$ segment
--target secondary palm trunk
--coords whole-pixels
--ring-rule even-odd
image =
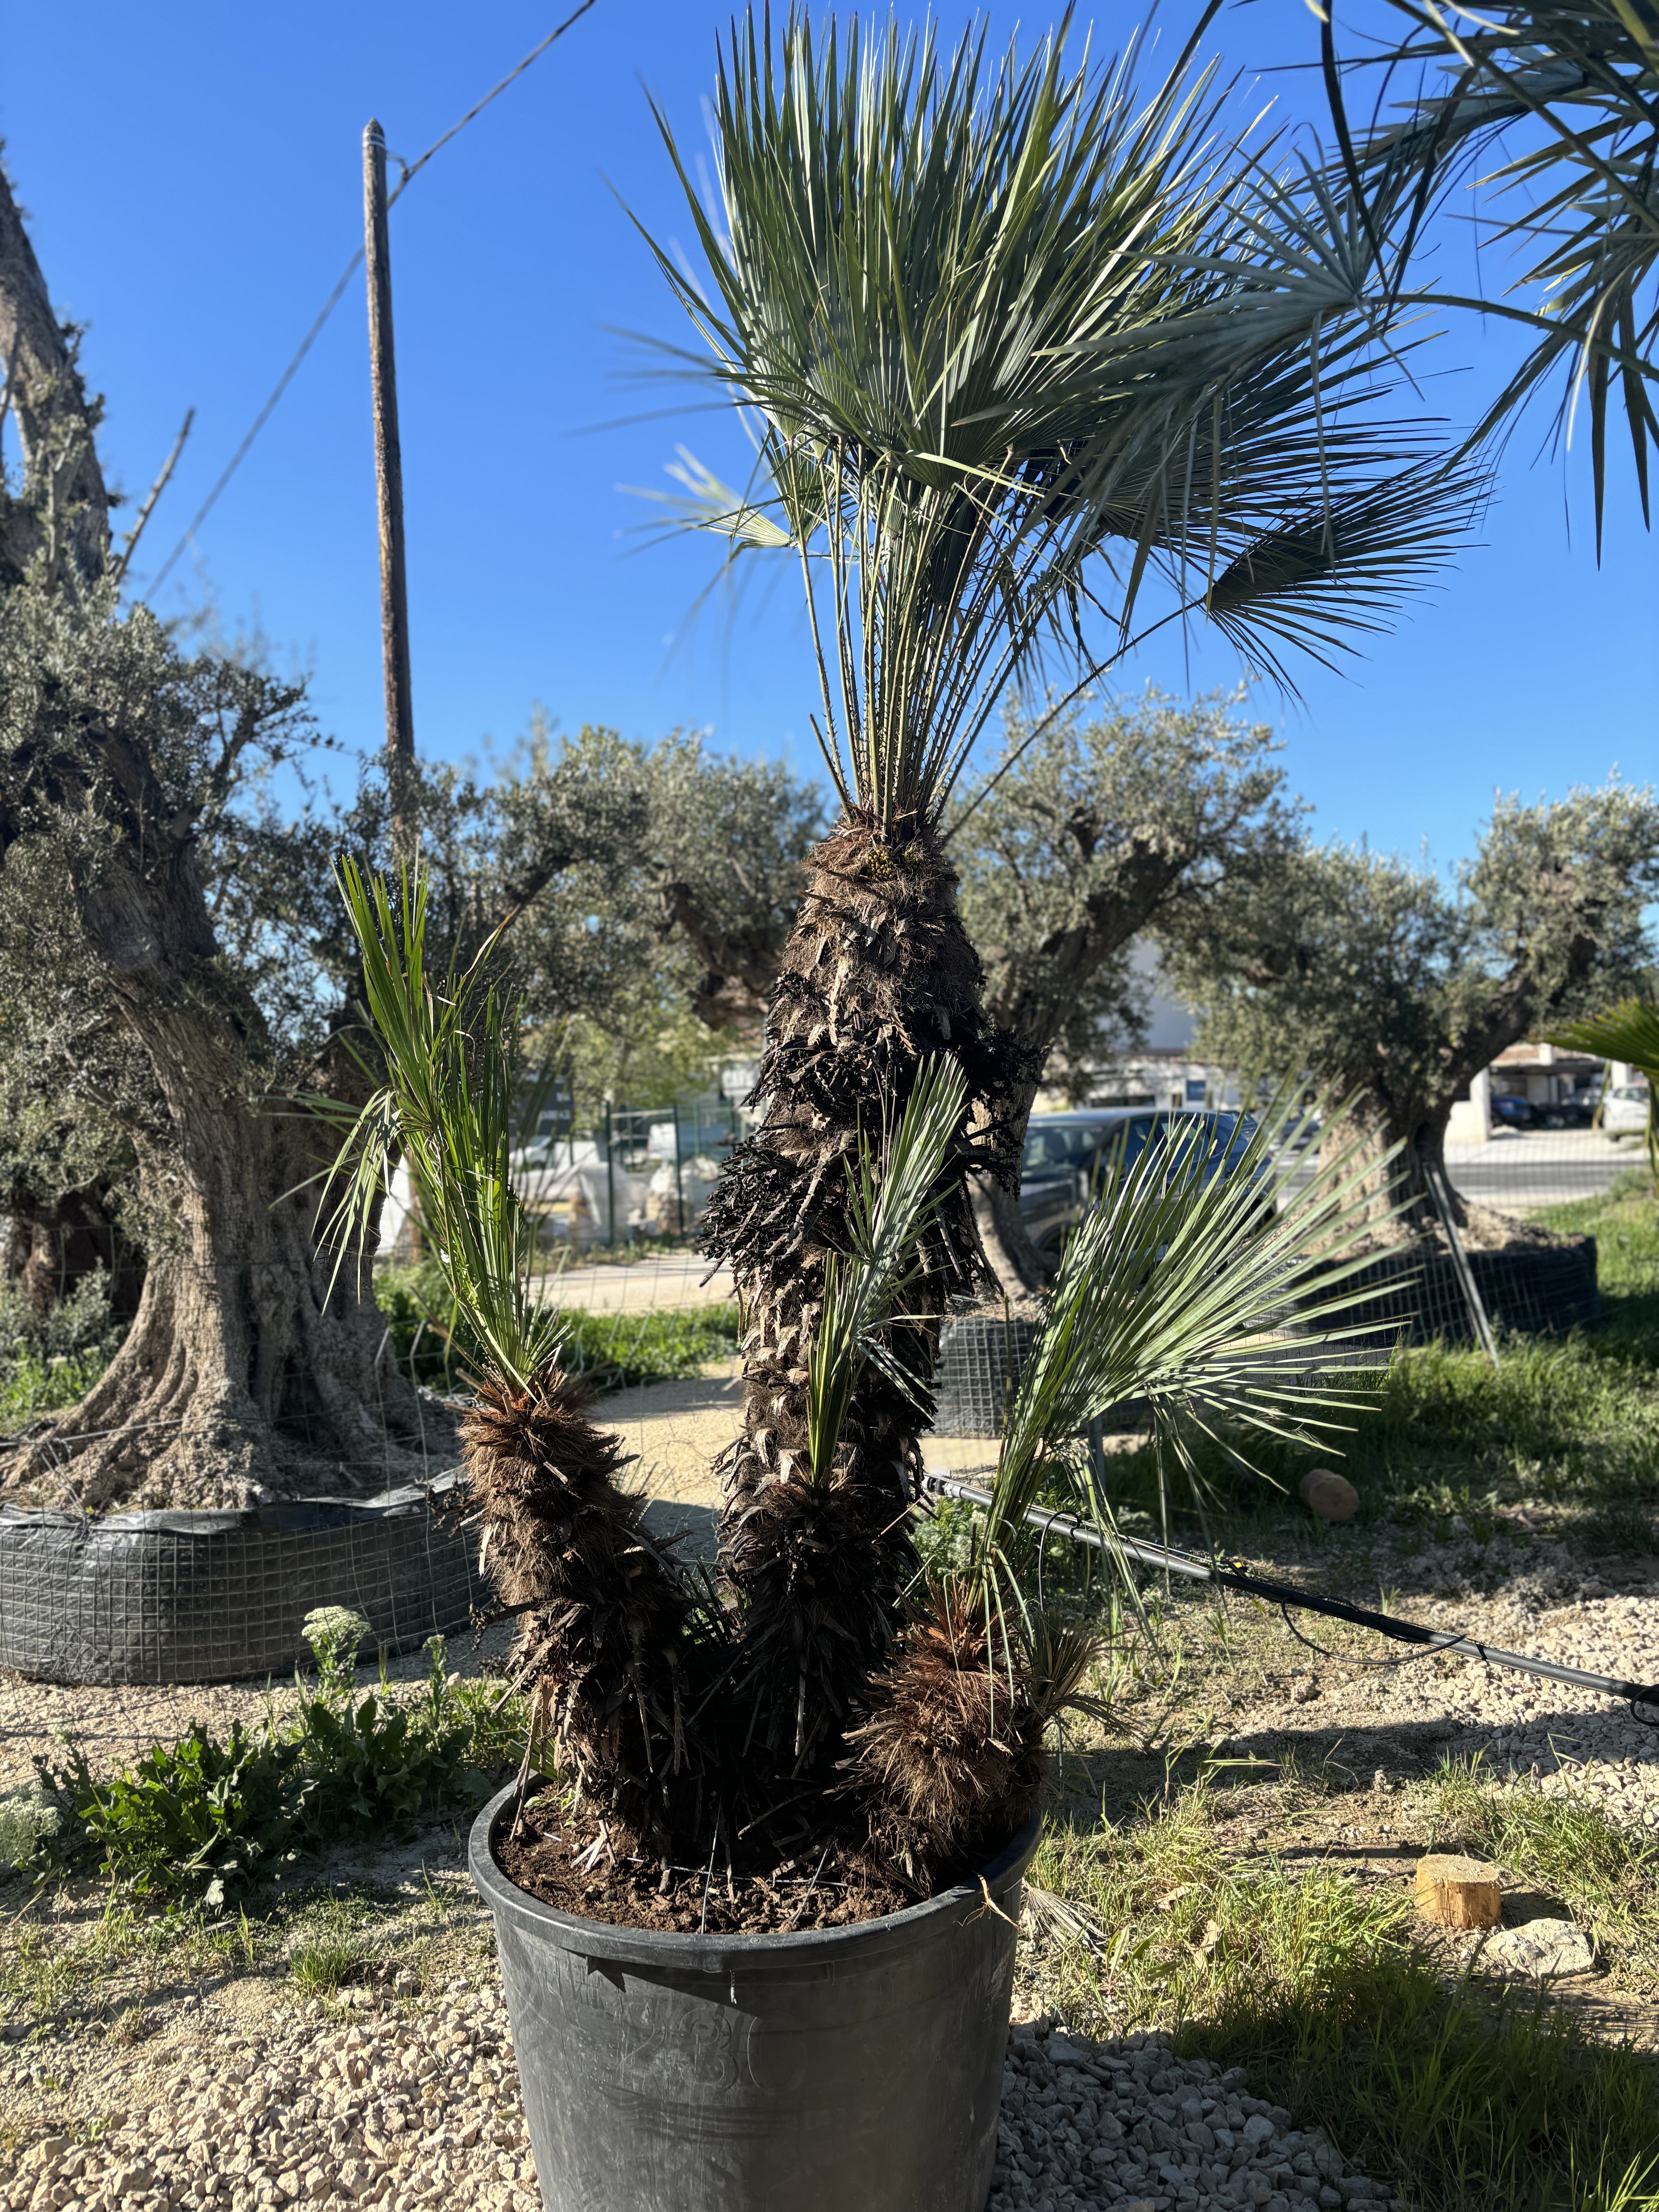
[[[740,1603],[744,1754],[779,1780],[800,1782],[803,1826],[811,1821],[812,1784],[828,1783],[869,1679],[893,1644],[901,1593],[915,1567],[907,1523],[931,1408],[867,1367],[828,1479],[807,1480],[807,1360],[823,1295],[824,1255],[846,1238],[846,1171],[860,1145],[896,1127],[924,1062],[941,1053],[956,1056],[969,1084],[962,1139],[896,1335],[896,1351],[922,1376],[931,1376],[943,1315],[988,1277],[963,1179],[975,1150],[968,1131],[976,1107],[992,1124],[1020,1073],[1018,1051],[988,1023],[981,1004],[981,970],[957,914],[956,878],[933,829],[913,822],[889,827],[848,814],[817,849],[770,1006],[757,1097],[766,1103],[763,1125],[733,1155],[706,1217],[706,1250],[731,1262],[746,1318],[743,1431],[726,1456],[720,1558]],[[977,1156],[994,1159],[994,1133]]]

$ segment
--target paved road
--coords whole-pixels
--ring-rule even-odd
[[[1524,1132],[1505,1131],[1481,1145],[1447,1146],[1448,1177],[1463,1197],[1509,1212],[1521,1212],[1595,1197],[1620,1173],[1641,1164],[1644,1154],[1639,1139],[1616,1141],[1590,1130]]]

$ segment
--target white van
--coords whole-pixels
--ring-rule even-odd
[[[1645,1136],[1649,1126],[1650,1086],[1645,1084],[1627,1084],[1613,1087],[1601,1103],[1600,1124],[1602,1132],[1610,1140],[1615,1142],[1626,1136]]]

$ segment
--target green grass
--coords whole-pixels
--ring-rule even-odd
[[[1435,1848],[1456,1847],[1488,1860],[1560,1901],[1606,1951],[1636,1968],[1651,1989],[1659,1978],[1659,1847],[1589,1807],[1527,1789],[1498,1790],[1483,1784],[1477,1763],[1448,1760],[1431,1784],[1430,1808]]]
[[[1341,1378],[1356,1407],[1344,1430],[1306,1446],[1240,1433],[1234,1440],[1260,1474],[1249,1474],[1212,1444],[1197,1449],[1205,1513],[1220,1525],[1261,1523],[1284,1514],[1303,1473],[1321,1462],[1339,1467],[1361,1490],[1361,1522],[1430,1528],[1459,1519],[1477,1539],[1492,1536],[1504,1507],[1541,1505],[1587,1554],[1655,1550],[1659,1498],[1659,1206],[1641,1188],[1549,1212],[1552,1224],[1596,1235],[1604,1321],[1565,1337],[1509,1337],[1496,1370],[1480,1352],[1435,1346],[1398,1352],[1388,1369]],[[1164,1510],[1156,1458],[1150,1449],[1112,1458],[1109,1480],[1115,1504],[1159,1522]],[[1166,1506],[1189,1534],[1200,1517],[1184,1477],[1171,1472]]]
[[[567,1361],[586,1376],[600,1395],[638,1385],[700,1375],[709,1363],[729,1358],[737,1346],[741,1322],[734,1303],[604,1315],[568,1309]],[[398,1364],[417,1382],[444,1390],[464,1389],[471,1348],[464,1328],[453,1329],[451,1304],[436,1267],[428,1262],[416,1267],[390,1267],[375,1271],[374,1293],[386,1320]]]
[[[299,1987],[310,1995],[331,1995],[361,1972],[371,1954],[362,1943],[339,1941],[324,1941],[301,1944],[291,1948],[289,1956],[289,1971]]]
[[[1070,1905],[1076,1922],[1050,1910],[1037,1967],[1043,1999],[1074,2030],[1104,2037],[1137,2027],[1164,2028],[1178,2051],[1246,2068],[1252,2092],[1288,2106],[1300,2124],[1323,2127],[1352,2169],[1385,2179],[1419,2212],[1650,2212],[1659,2204],[1659,2081],[1647,2056],[1594,2043],[1567,2009],[1544,1998],[1519,1999],[1487,1983],[1453,1982],[1417,1939],[1408,1897],[1316,1863],[1292,1870],[1271,1859],[1232,1860],[1213,1830],[1214,1797],[1200,1784],[1121,1828],[1055,1827],[1044,1840],[1032,1879]]]

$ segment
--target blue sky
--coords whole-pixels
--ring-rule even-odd
[[[717,746],[817,765],[806,719],[816,701],[794,579],[686,623],[714,562],[712,544],[644,545],[645,509],[617,487],[657,483],[677,441],[734,471],[741,447],[707,414],[618,423],[672,398],[627,386],[620,327],[678,338],[674,309],[623,204],[665,239],[686,232],[645,93],[659,96],[683,142],[699,150],[720,10],[651,0],[599,0],[591,15],[422,172],[392,216],[418,746],[451,760],[510,747],[539,701],[564,728],[601,720],[647,738],[679,725],[708,728]],[[361,128],[376,113],[395,152],[416,155],[548,30],[567,6],[292,0],[283,9],[78,4],[15,13],[9,22],[0,132],[58,307],[89,325],[83,359],[109,407],[102,447],[112,478],[141,496],[189,404],[198,409],[191,442],[135,567],[141,582],[173,544],[252,418],[359,239]],[[1532,796],[1652,767],[1659,670],[1656,550],[1620,479],[1598,572],[1580,461],[1536,458],[1534,429],[1513,444],[1483,537],[1403,624],[1341,678],[1308,666],[1300,703],[1260,694],[1256,712],[1281,725],[1291,775],[1326,832],[1454,860],[1498,787]],[[227,628],[258,623],[282,665],[308,668],[322,723],[351,748],[378,746],[382,731],[374,500],[362,295],[359,276],[158,605],[167,613],[210,592]],[[1300,0],[1259,0],[1221,16],[1214,42],[1232,66],[1252,70],[1312,56],[1314,23]],[[1502,372],[1502,343],[1465,322],[1440,350],[1442,405],[1461,416]],[[1122,675],[1179,690],[1235,681],[1233,655],[1203,637],[1162,647]],[[1315,109],[1307,78],[1266,79],[1291,114]],[[1100,9],[1097,46],[1120,44],[1135,13]]]

